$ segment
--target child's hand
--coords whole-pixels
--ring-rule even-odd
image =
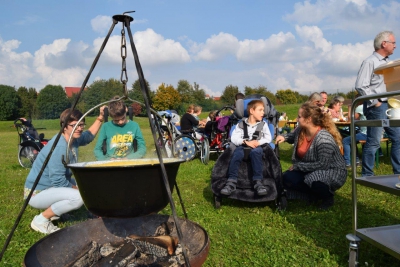
[[[275,143],[278,144],[282,142],[284,142],[285,138],[281,135],[280,135],[276,137],[276,139]]]
[[[255,148],[259,146],[259,144],[258,140],[253,140],[249,141],[246,141],[246,145],[252,148]]]

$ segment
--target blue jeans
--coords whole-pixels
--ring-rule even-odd
[[[373,169],[375,161],[375,156],[376,150],[380,148],[380,142],[382,134],[382,127],[367,127],[367,136],[366,143],[364,146],[362,160],[362,176],[373,176],[374,174]],[[391,159],[393,171],[394,174],[400,174],[400,127],[384,127],[385,132],[392,142],[391,155]],[[367,104],[368,103],[364,102],[363,110],[367,120],[382,119],[387,119],[386,113],[385,113],[388,108],[388,103],[383,103],[378,107],[372,106],[374,107],[367,108]]]
[[[249,156],[253,171],[253,178],[252,176],[253,181],[258,180],[262,180],[263,176],[262,177],[263,159],[263,150],[261,146],[258,146],[258,147],[251,149]],[[230,162],[228,173],[228,181],[237,182],[238,175],[239,171],[239,168],[244,157],[244,147],[242,146],[238,146],[234,151],[232,158]]]
[[[351,163],[351,158],[350,154],[351,150],[351,136],[346,136],[342,141],[343,146],[344,150],[344,155],[343,155],[346,165],[350,165]],[[356,143],[357,143],[361,140],[365,140],[367,139],[367,135],[362,133],[357,133],[356,136]],[[356,162],[358,161],[358,157],[357,156]]]

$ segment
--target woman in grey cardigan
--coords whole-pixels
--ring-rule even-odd
[[[283,175],[283,182],[289,199],[299,198],[308,200],[314,203],[321,200],[320,209],[327,209],[334,205],[334,192],[344,185],[347,177],[347,172],[342,154],[340,148],[342,146],[341,137],[335,125],[328,114],[322,112],[320,108],[310,103],[305,103],[300,108],[298,112],[298,119],[299,125],[294,132],[285,135],[281,135],[276,138],[276,144],[284,141],[294,145],[292,160],[293,165]]]

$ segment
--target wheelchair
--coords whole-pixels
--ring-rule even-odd
[[[46,129],[44,128],[36,128],[32,125],[31,121],[24,118],[19,118],[14,121],[13,125],[16,129],[18,134],[19,139],[18,146],[18,160],[20,165],[25,168],[31,168],[33,163],[41,149],[47,144],[48,140],[44,138],[44,133],[38,134],[37,129]]]
[[[189,132],[181,132],[181,135],[174,139],[174,145],[175,149],[174,151],[178,158],[188,161],[192,160],[200,152],[200,159],[203,164],[207,165],[209,161],[210,153],[210,147],[208,137],[203,134],[197,133],[201,135],[201,139],[196,139],[194,130]]]
[[[211,176],[211,189],[213,193],[214,206],[216,209],[220,208],[224,197],[237,200],[249,202],[267,202],[274,201],[276,206],[280,210],[285,210],[287,207],[287,202],[286,193],[283,187],[282,172],[279,156],[279,147],[272,143],[263,145],[263,176],[262,183],[268,190],[267,195],[259,196],[254,192],[252,178],[252,167],[250,162],[243,160],[240,165],[236,190],[229,196],[222,195],[220,192],[225,185],[228,179],[229,164],[236,146],[231,143],[224,151],[217,160],[213,168]],[[247,116],[247,105],[251,100],[258,99],[262,100],[264,103],[265,116],[263,120],[267,123],[273,139],[277,129],[277,119],[279,115],[267,97],[262,96],[245,99],[240,99],[236,101],[235,114],[241,119]],[[238,124],[232,127],[231,131],[238,126]]]

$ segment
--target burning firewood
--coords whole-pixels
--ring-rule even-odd
[[[155,245],[163,248],[167,250],[168,254],[169,255],[173,255],[179,241],[178,238],[170,236],[164,236],[148,237],[144,237],[133,235],[131,235],[127,237],[136,240],[143,241],[143,242]]]

